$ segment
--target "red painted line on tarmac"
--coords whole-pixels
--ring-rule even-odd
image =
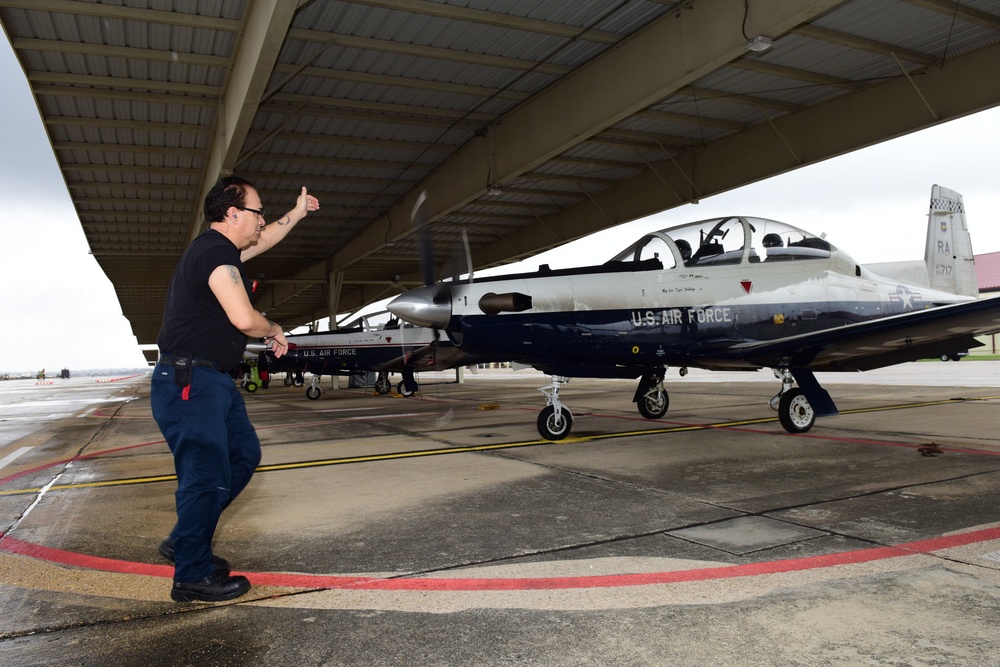
[[[717,580],[811,570],[918,555],[929,555],[936,551],[992,540],[1000,539],[1000,526],[963,533],[926,539],[895,545],[825,555],[738,565],[664,572],[570,577],[484,578],[386,577],[332,576],[270,572],[244,573],[254,584],[297,588],[381,590],[387,591],[510,591],[614,588]],[[173,568],[168,565],[155,565],[91,556],[30,543],[5,535],[0,537],[0,550],[64,565],[104,571],[172,578]]]
[[[173,577],[173,566],[167,565],[155,565],[93,556],[44,546],[16,539],[4,534],[0,539],[0,550],[54,563],[87,569],[132,574],[167,577]]]

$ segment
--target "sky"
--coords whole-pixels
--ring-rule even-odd
[[[541,262],[556,268],[604,262],[645,232],[723,215],[752,215],[784,221],[826,238],[861,263],[922,259],[931,184],[940,184],[963,194],[975,253],[1000,251],[1000,107],[915,133],[675,209],[606,230],[522,262],[515,270],[532,270]],[[0,264],[0,320],[4,325],[0,346],[0,373],[145,367],[146,363],[111,284],[91,254],[22,71],[4,35],[0,48],[0,86],[4,99],[0,109],[0,197],[4,247]]]

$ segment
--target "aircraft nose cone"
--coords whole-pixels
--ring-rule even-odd
[[[444,328],[449,324],[452,312],[452,304],[449,290],[440,286],[425,286],[402,294],[387,305],[387,309],[399,318],[418,326]]]

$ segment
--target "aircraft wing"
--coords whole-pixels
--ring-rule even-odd
[[[938,356],[983,345],[974,337],[1000,331],[1000,297],[993,297],[910,312],[871,321],[768,341],[739,343],[717,350],[704,349],[692,351],[692,356],[707,368],[774,367],[783,365],[806,368],[816,371],[864,371],[918,359]]]

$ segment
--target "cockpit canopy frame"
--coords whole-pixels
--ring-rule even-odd
[[[658,258],[664,268],[725,266],[751,263],[802,260],[829,259],[837,249],[826,240],[787,223],[758,217],[728,216],[688,223],[647,234],[612,258],[610,262],[639,262]]]

